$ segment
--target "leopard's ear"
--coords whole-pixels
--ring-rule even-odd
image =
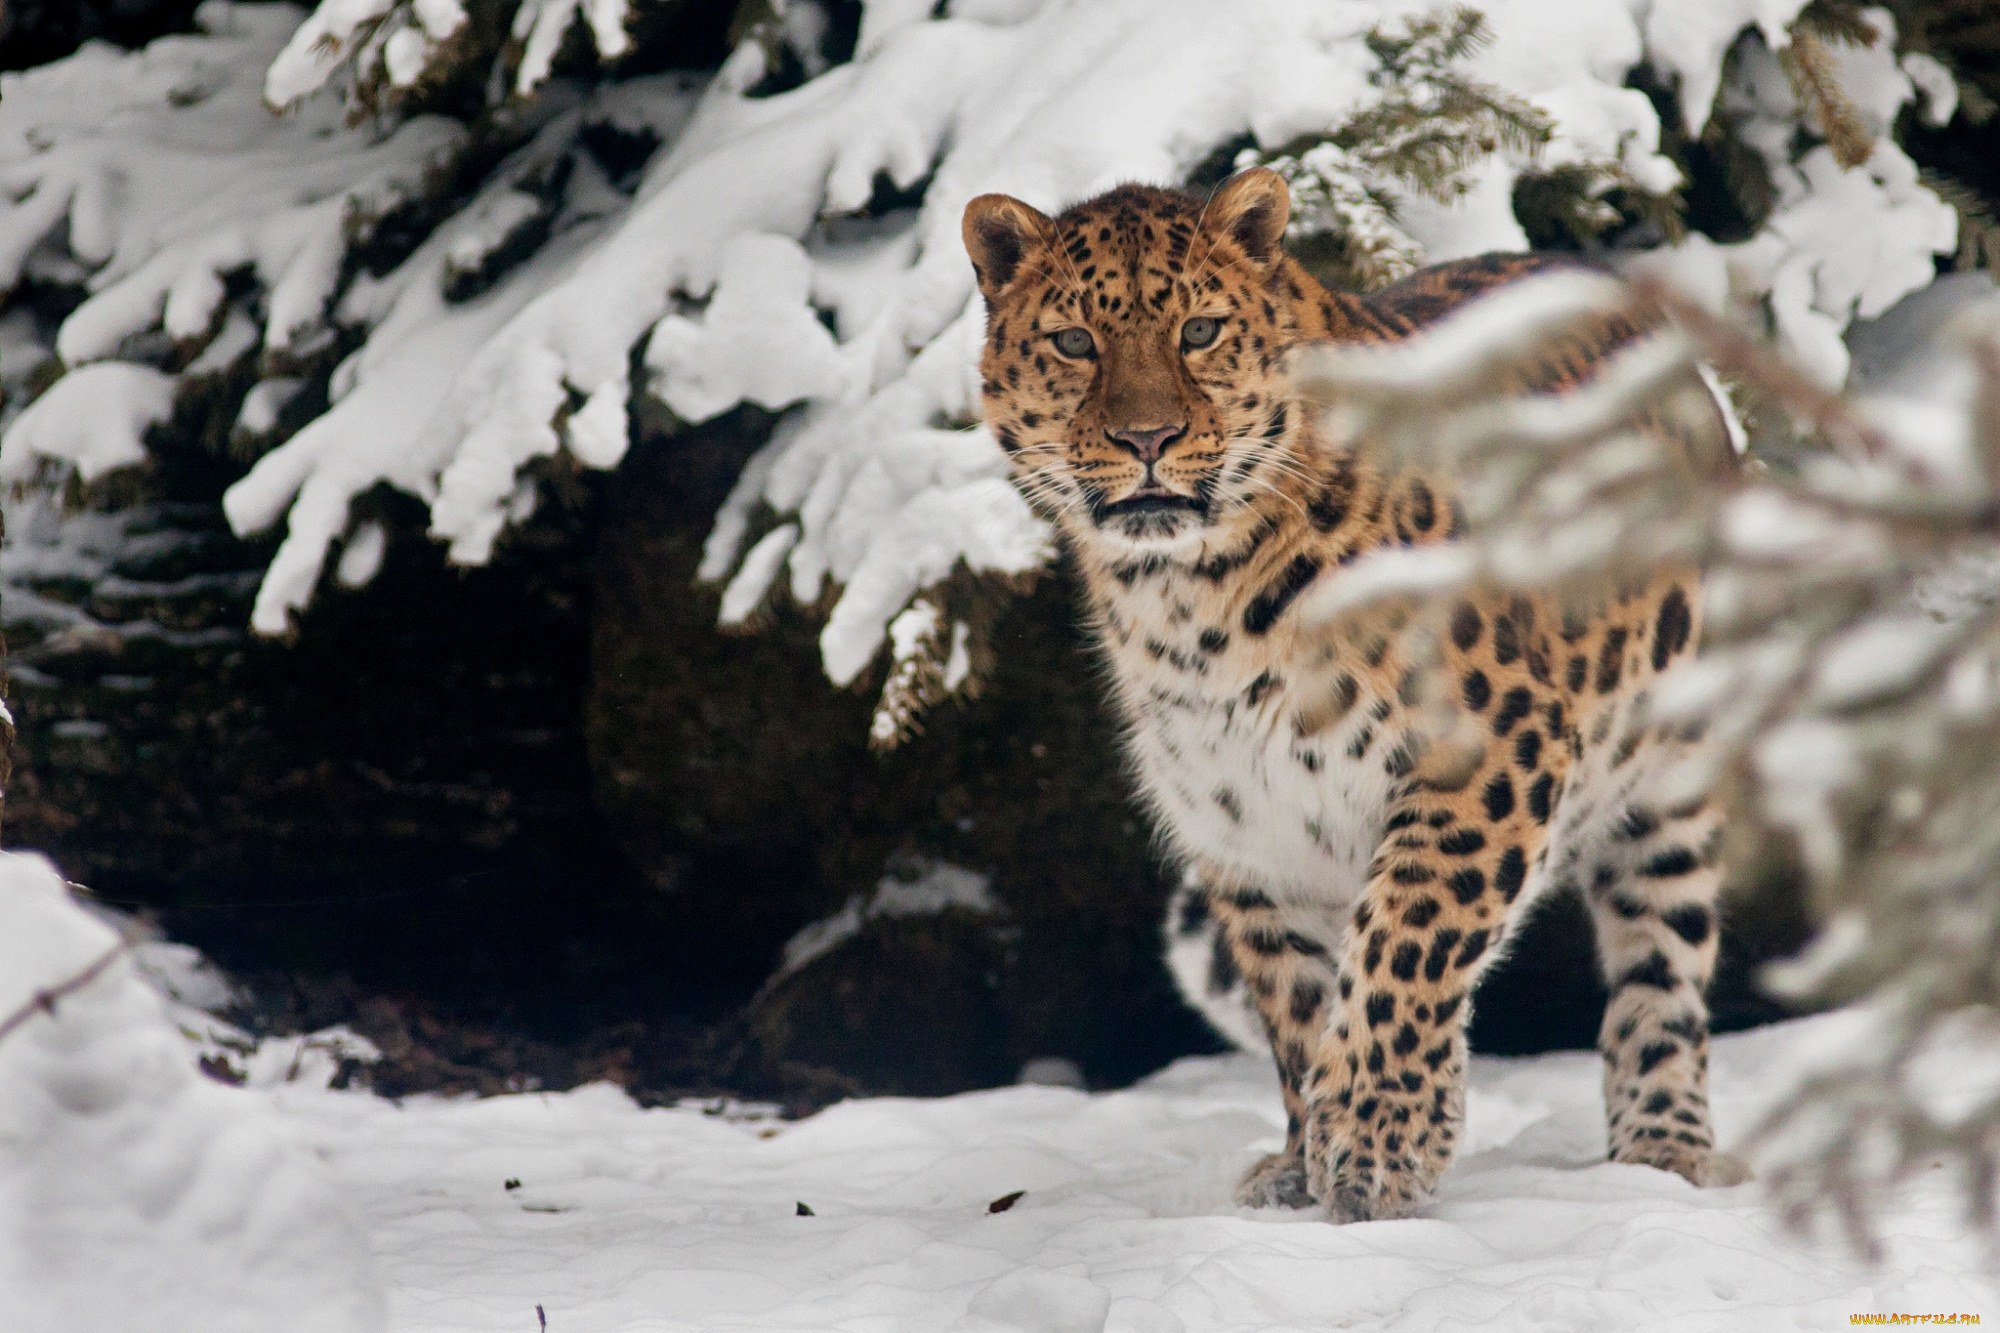
[[[1054,230],[1050,219],[1026,203],[1005,194],[985,194],[974,199],[966,206],[962,226],[965,246],[973,264],[981,292],[991,307],[1016,274],[1030,248],[1046,239]]]
[[[1226,237],[1234,241],[1255,264],[1266,265],[1274,264],[1282,254],[1281,243],[1289,217],[1289,190],[1283,178],[1268,168],[1254,167],[1235,174],[1218,187],[1203,215],[1203,230]]]

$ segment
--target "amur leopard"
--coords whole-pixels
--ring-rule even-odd
[[[1584,609],[1500,591],[1455,605],[1427,675],[1396,619],[1316,627],[1297,613],[1302,595],[1362,552],[1452,540],[1461,521],[1447,478],[1404,471],[1389,476],[1358,451],[1336,447],[1295,398],[1284,360],[1301,343],[1397,340],[1479,294],[1543,269],[1553,260],[1508,254],[1439,265],[1365,297],[1325,289],[1281,248],[1290,202],[1281,177],[1251,169],[1208,196],[1129,184],[1050,217],[1004,194],[972,200],[962,229],[989,315],[981,365],[985,415],[1025,495],[1054,519],[1080,576],[1142,796],[1190,878],[1169,930],[1213,942],[1210,984],[1241,983],[1276,1057],[1288,1120],[1287,1144],[1248,1173],[1236,1196],[1247,1205],[1323,1206],[1336,1221],[1408,1216],[1428,1202],[1463,1132],[1467,1009],[1474,986],[1537,895],[1550,888],[1584,894],[1610,995],[1601,1034],[1610,1157],[1673,1171],[1700,1185],[1736,1182],[1743,1169],[1715,1148],[1706,1095],[1706,985],[1717,953],[1718,817],[1710,802],[1653,800],[1648,782],[1693,739],[1639,722],[1650,681],[1693,650],[1701,626],[1695,571],[1667,568]],[[1559,394],[1640,331],[1610,317],[1549,349],[1518,388]],[[1457,736],[1477,735],[1477,744],[1431,745],[1439,712],[1426,681],[1448,688]]]

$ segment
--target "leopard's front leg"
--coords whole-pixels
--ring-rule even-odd
[[[1281,904],[1266,890],[1227,876],[1211,865],[1198,864],[1195,871],[1207,894],[1208,910],[1222,931],[1232,959],[1250,991],[1271,1042],[1287,1116],[1286,1147],[1254,1164],[1237,1187],[1235,1201],[1248,1207],[1310,1207],[1314,1200],[1308,1189],[1305,1162],[1304,1092],[1314,1054],[1318,1051],[1335,991],[1334,957],[1338,949],[1338,921],[1331,913],[1308,907]]]
[[[1306,1085],[1308,1182],[1313,1195],[1338,1222],[1405,1217],[1422,1208],[1453,1157],[1464,1120],[1467,1004],[1479,973],[1495,954],[1546,840],[1547,800],[1519,800],[1511,746],[1493,746],[1491,757],[1450,792],[1421,777],[1394,802],[1364,897],[1356,907],[1341,963],[1336,1008]]]

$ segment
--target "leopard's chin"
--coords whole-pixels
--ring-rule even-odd
[[[1101,536],[1137,547],[1154,550],[1173,545],[1199,530],[1208,516],[1209,506],[1205,500],[1158,487],[1149,487],[1119,501],[1092,506],[1091,517]]]
[[[1143,553],[1162,553],[1192,540],[1198,540],[1201,524],[1198,516],[1184,509],[1129,513],[1098,521],[1098,536]]]

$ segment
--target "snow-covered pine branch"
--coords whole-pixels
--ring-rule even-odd
[[[510,5],[461,0],[323,0],[268,66],[264,86],[266,99],[275,108],[291,108],[336,79],[343,81],[346,100],[356,110],[374,110],[390,104],[455,66],[487,62],[487,85],[519,96],[531,95],[548,79],[561,46],[572,27],[582,27],[598,57],[612,61],[630,51],[630,0],[518,0]]]
[[[381,482],[422,498],[454,560],[478,564],[535,502],[534,467],[552,454],[608,469],[624,456],[635,393],[697,423],[744,403],[789,411],[717,516],[700,574],[723,587],[724,620],[745,620],[770,595],[831,607],[820,644],[828,677],[849,684],[884,661],[892,621],[954,579],[996,597],[1051,559],[1049,532],[1007,484],[999,451],[976,421],[979,307],[957,228],[968,198],[998,188],[1049,210],[1123,180],[1184,181],[1245,149],[1266,156],[1318,140],[1296,160],[1306,211],[1371,257],[1363,281],[1421,262],[1528,245],[1524,220],[1648,251],[1718,308],[1759,307],[1826,384],[1845,372],[1844,328],[1923,285],[1956,241],[1955,218],[1889,136],[1899,111],[1920,97],[1932,119],[1950,116],[1960,83],[1922,52],[1899,53],[1889,11],[1866,10],[1869,46],[1817,29],[1811,61],[1781,60],[1796,22],[1821,22],[1800,0],[1682,0],[1650,8],[1512,0],[1428,15],[1401,0],[1033,0],[869,1],[840,41],[820,0],[759,0],[740,11],[741,44],[711,79],[620,75],[649,6],[611,0],[325,0],[313,11],[209,0],[203,30],[125,56],[100,47],[7,80],[0,110],[0,290],[86,286],[90,297],[50,332],[19,307],[0,314],[12,412],[65,369],[0,442],[0,478],[43,484],[139,462],[148,428],[223,367],[254,365],[263,382],[227,410],[256,465],[226,500],[239,533],[286,529],[252,613],[259,632],[283,633],[334,564],[354,583],[378,568],[381,530],[355,517],[352,501]],[[1702,133],[1733,150],[1771,204],[1748,240],[1724,245],[1698,233],[1666,248],[1686,142]],[[485,108],[464,118],[408,114],[440,80],[484,89]],[[558,76],[557,47],[598,53],[594,84]],[[907,701],[884,700],[888,734],[908,731]],[[955,632],[912,639],[917,654],[950,653]],[[1669,131],[1639,81],[1679,108]]]
[[[1799,847],[1826,927],[1809,951],[1771,976],[1784,994],[1817,1005],[1862,1001],[1852,1022],[1754,1132],[1776,1200],[1795,1223],[1831,1210],[1863,1244],[1880,1193],[1940,1156],[1958,1171],[1973,1218],[1991,1227],[2000,1157],[2000,1079],[1978,1097],[1940,1105],[1924,1072],[1928,1060],[1995,1061],[2000,1001],[2000,609],[1992,590],[2000,555],[2000,297],[1983,278],[1956,288],[1959,313],[1937,345],[1916,352],[1922,397],[1841,398],[1665,284],[1579,274],[1543,279],[1479,303],[1404,346],[1309,350],[1298,357],[1301,389],[1328,410],[1328,429],[1398,466],[1418,463],[1456,478],[1470,533],[1445,562],[1396,551],[1360,561],[1318,595],[1317,614],[1333,618],[1386,596],[1411,599],[1440,617],[1467,585],[1551,588],[1578,605],[1609,595],[1662,560],[1694,560],[1707,571],[1703,656],[1664,678],[1648,703],[1653,723],[1705,732],[1708,752],[1668,779],[1667,799],[1720,787],[1733,794],[1742,843],[1785,838]],[[1499,386],[1573,325],[1614,311],[1663,325],[1613,358],[1588,387],[1560,397],[1512,395]],[[1765,409],[1749,465],[1676,453],[1674,424],[1713,410],[1706,360]]]

